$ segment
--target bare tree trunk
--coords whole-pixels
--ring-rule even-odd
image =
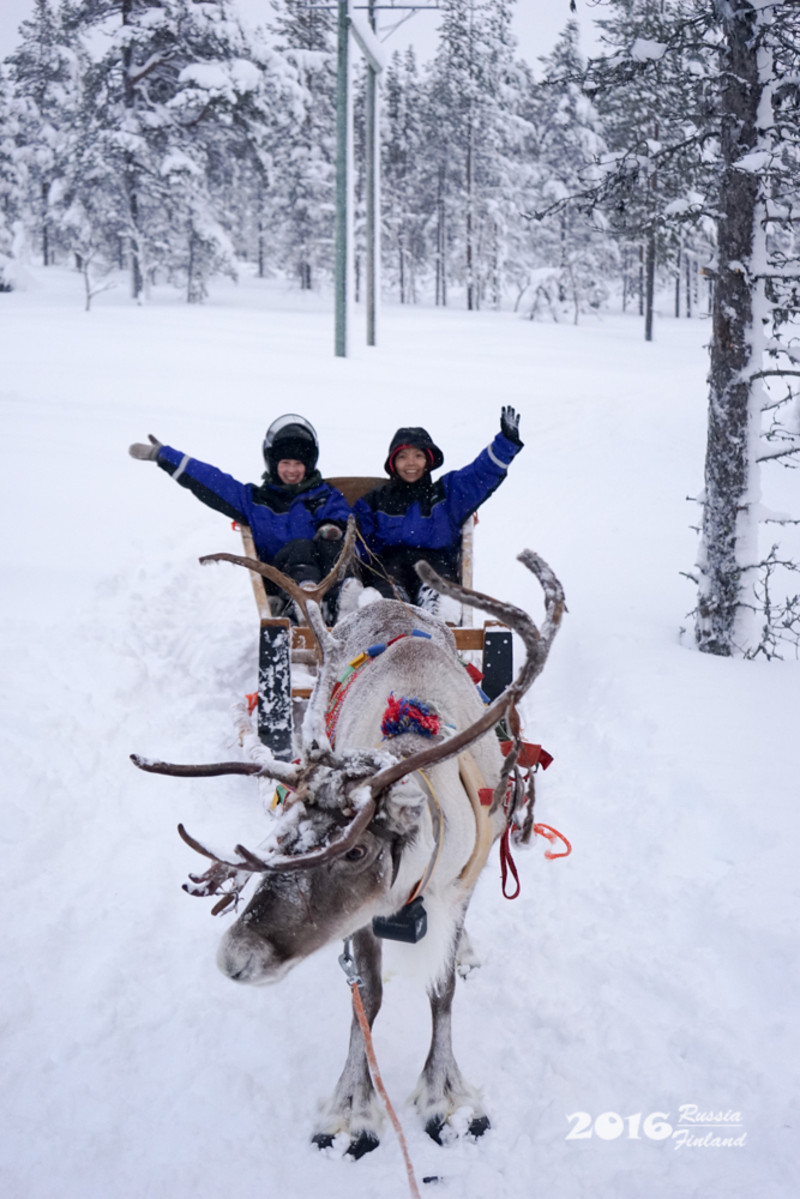
[[[721,175],[718,230],[719,266],[713,294],[709,405],[702,529],[699,557],[699,593],[695,627],[696,644],[701,651],[727,657],[745,647],[737,643],[737,622],[742,615],[743,550],[747,551],[748,523],[752,530],[755,465],[751,442],[755,417],[752,374],[759,366],[753,341],[753,285],[751,273],[759,200],[758,173],[736,169],[735,163],[756,145],[758,134],[757,116],[762,87],[758,72],[758,52],[754,42],[756,11],[746,0],[735,6],[715,0],[724,39],[722,66]]]
[[[51,253],[49,239],[48,196],[48,185],[43,182],[41,186],[42,216],[42,247],[43,265],[46,267],[51,264]]]
[[[436,306],[447,306],[446,265],[446,246],[447,242],[446,229],[445,180],[445,167],[441,163],[438,174],[437,215],[436,285]]]
[[[405,304],[406,300],[405,287],[405,261],[403,232],[401,227],[398,237],[398,276],[400,299],[400,304]]]
[[[645,328],[645,340],[649,342],[653,340],[653,325],[654,303],[656,247],[655,231],[651,229],[647,235],[645,259],[645,276],[644,280],[645,288],[644,306]]]
[[[473,167],[473,122],[471,108],[468,115],[469,120],[466,163],[466,285],[466,295],[467,309],[471,311],[477,307],[475,291],[474,266],[473,225],[474,176]]]
[[[143,289],[143,276],[141,260],[141,249],[139,232],[138,172],[134,154],[129,149],[124,156],[124,176],[131,232],[128,238],[131,272],[131,293],[133,299],[139,300]],[[135,108],[136,100],[134,85],[132,76],[133,52],[131,45],[125,44],[121,56],[123,76],[123,101],[126,112],[131,112]],[[134,0],[123,0],[121,12],[122,25],[130,25]]]

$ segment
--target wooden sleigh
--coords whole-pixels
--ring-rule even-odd
[[[311,693],[317,661],[316,642],[311,628],[305,624],[293,624],[286,616],[276,617],[272,613],[263,575],[249,570],[260,623],[257,702],[259,738],[276,758],[290,761],[294,755],[294,723]],[[481,687],[488,699],[493,701],[513,679],[512,631],[497,621],[486,621],[481,628],[472,626],[473,609],[464,605],[461,625],[452,627],[458,652],[477,664],[483,675]],[[368,491],[386,481],[383,477],[332,477],[326,481],[341,492],[351,506]],[[474,518],[470,518],[462,528],[461,561],[461,583],[472,588]],[[248,526],[241,526],[245,557],[258,560],[251,530]]]

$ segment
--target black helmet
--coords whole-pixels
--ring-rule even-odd
[[[434,470],[441,466],[444,460],[443,454],[425,429],[421,427],[404,427],[397,430],[392,439],[384,468],[387,474],[394,475],[394,458],[401,449],[408,447],[415,448],[425,452],[429,462],[429,469]]]
[[[263,444],[263,454],[268,473],[274,478],[277,474],[277,465],[281,460],[290,459],[303,462],[309,475],[316,467],[319,449],[316,431],[309,421],[298,414],[290,413],[279,417],[268,427]]]

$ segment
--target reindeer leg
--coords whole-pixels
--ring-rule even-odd
[[[481,967],[482,963],[473,946],[465,927],[462,927],[461,933],[457,943],[456,964],[457,973],[461,978],[466,980],[473,972]]]
[[[370,1076],[362,1032],[354,1012],[351,1026],[348,1056],[332,1097],[324,1107],[318,1131],[312,1136],[312,1142],[321,1149],[331,1147],[337,1134],[344,1132],[350,1136],[350,1143],[345,1155],[357,1159],[378,1147],[383,1113]],[[382,994],[381,963],[382,953],[380,941],[372,934],[371,928],[363,928],[353,936],[353,947],[356,967],[362,980],[361,996],[370,1029],[381,1006]]]
[[[483,1111],[478,1093],[464,1079],[453,1055],[452,1042],[452,1005],[456,982],[456,959],[461,932],[460,928],[455,936],[450,962],[443,977],[428,989],[432,1018],[432,1039],[429,1053],[414,1095],[414,1101],[429,1136],[440,1144],[444,1144],[458,1136],[459,1132],[451,1118],[458,1110],[467,1109],[471,1112],[464,1130],[469,1137],[480,1137],[490,1126],[489,1118]]]

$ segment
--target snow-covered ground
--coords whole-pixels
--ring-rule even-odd
[[[316,1104],[333,1086],[345,1054],[350,995],[331,946],[272,989],[236,988],[217,971],[213,955],[227,919],[179,888],[199,861],[177,838],[178,820],[214,844],[256,843],[267,831],[255,784],[245,778],[192,782],[140,775],[127,754],[137,752],[189,762],[235,755],[231,705],[255,685],[256,618],[247,576],[227,566],[200,569],[201,553],[239,548],[229,524],[126,449],[150,433],[247,479],[259,478],[262,431],[275,414],[298,409],[316,423],[324,473],[379,473],[390,434],[401,423],[424,424],[445,448],[448,467],[468,462],[495,432],[502,402],[520,409],[526,448],[482,514],[476,536],[476,585],[541,611],[535,586],[514,555],[527,546],[539,551],[562,577],[570,612],[526,708],[526,732],[556,756],[539,787],[537,815],[573,841],[570,859],[548,862],[543,842],[519,857],[523,894],[513,903],[501,897],[497,857],[484,872],[469,921],[484,967],[458,987],[455,1050],[466,1076],[484,1092],[493,1130],[480,1141],[440,1150],[417,1125],[406,1099],[428,1047],[427,1001],[407,979],[393,975],[387,985],[375,1046],[424,1190],[466,1199],[790,1199],[799,1189],[797,994],[798,662],[716,661],[680,644],[694,589],[679,574],[693,565],[695,509],[685,499],[701,485],[705,424],[703,321],[658,322],[658,341],[646,346],[638,317],[590,319],[580,326],[531,323],[510,315],[387,308],[380,349],[334,358],[327,305],[274,284],[218,287],[202,309],[163,295],[132,309],[121,285],[82,312],[80,279],[64,272],[32,273],[27,290],[1,296],[4,907],[0,1193],[9,1199],[394,1199],[408,1194],[401,1152],[389,1127],[380,1148],[359,1163],[329,1159],[308,1145]],[[663,1118],[681,1134],[681,1106],[733,1124],[713,1134],[743,1140],[738,1147],[655,1140],[647,1115]]]

